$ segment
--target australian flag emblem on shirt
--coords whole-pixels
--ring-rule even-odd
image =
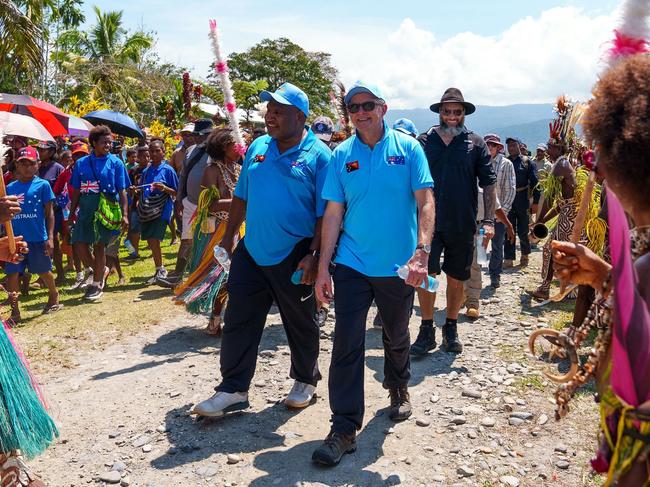
[[[403,156],[388,156],[387,159],[387,164],[390,165],[405,165],[405,157]]]
[[[350,173],[359,169],[359,164],[358,160],[350,162],[349,162],[345,164],[347,173]]]

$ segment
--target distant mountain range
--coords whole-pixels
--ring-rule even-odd
[[[549,131],[548,125],[554,116],[552,104],[517,104],[505,106],[478,106],[475,113],[466,117],[466,124],[469,129],[481,135],[492,133],[499,134],[504,142],[506,137],[519,137],[529,148],[533,152],[537,144],[548,141]],[[389,110],[386,116],[387,121],[390,125],[399,118],[407,118],[413,121],[420,131],[426,131],[433,125],[438,124],[438,115],[432,112],[428,108],[404,109]]]

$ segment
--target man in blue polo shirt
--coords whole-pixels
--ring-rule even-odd
[[[304,92],[290,83],[285,83],[274,92],[263,91],[259,97],[268,103],[265,119],[268,135],[257,138],[248,149],[232,202],[226,232],[220,245],[233,255],[228,282],[229,303],[225,314],[221,351],[221,365],[222,381],[213,396],[194,407],[194,412],[199,415],[217,417],[228,412],[248,407],[248,390],[255,370],[258,347],[269,310],[274,300],[279,308],[291,352],[291,377],[296,381],[285,402],[288,407],[301,408],[309,405],[321,376],[318,369],[319,331],[315,316],[316,304],[312,286],[316,276],[321,220],[325,207],[321,194],[331,153],[305,124],[309,111],[309,102]],[[246,235],[232,254],[243,218],[246,217]],[[297,286],[291,282],[292,275],[298,270],[302,271],[301,283]]]
[[[434,223],[433,183],[424,152],[416,139],[388,127],[383,120],[387,107],[379,88],[367,83],[356,82],[344,99],[357,133],[335,148],[322,196],[328,203],[323,222],[323,233],[316,292],[319,300],[329,302],[333,296],[329,265],[338,241],[334,275],[336,325],[329,379],[329,393],[332,412],[332,429],[324,442],[313,454],[312,461],[329,466],[336,465],[344,454],[356,449],[356,431],[361,428],[364,411],[364,342],[367,313],[374,299],[382,318],[385,362],[383,386],[390,392],[390,418],[395,421],[405,420],[412,414],[407,386],[410,376],[410,340],[408,328],[415,287],[420,285],[427,276],[427,266]],[[395,275],[395,264],[407,264],[410,272],[405,282]]]

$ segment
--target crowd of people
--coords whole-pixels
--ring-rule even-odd
[[[520,249],[519,268],[529,265],[531,225],[557,221],[545,246],[540,287],[529,292],[536,300],[548,299],[554,272],[599,293],[585,300],[585,315],[592,321],[595,311],[586,311],[611,296],[613,267],[583,245],[571,241],[579,206],[577,198],[582,160],[573,156],[572,126],[553,125],[548,141],[537,146],[534,158],[519,138],[474,134],[469,118],[476,109],[457,88],[449,88],[430,108],[439,122],[421,134],[410,120],[400,119],[390,128],[384,119],[389,106],[381,90],[371,82],[358,81],[345,93],[344,103],[351,125],[336,132],[331,118],[319,117],[307,126],[310,109],[306,93],[289,82],[272,92],[262,91],[266,130],[249,135],[247,155],[240,157],[232,128],[214,126],[211,120],[199,119],[180,130],[182,140],[167,163],[164,140],[152,138],[124,151],[108,127],[99,125],[87,137],[61,145],[45,141],[32,148],[22,137],[13,137],[5,171],[8,197],[1,203],[12,206],[14,231],[26,242],[5,266],[13,320],[19,321],[18,295],[30,272],[50,291],[44,314],[60,310],[58,289],[65,277],[64,254],[77,276],[73,287],[84,288],[84,300],[100,300],[111,269],[123,280],[118,252],[123,243],[136,260],[143,240],[151,250],[155,269],[149,284],[172,288],[176,300],[192,312],[210,315],[206,332],[221,336],[220,382],[212,396],[194,406],[192,413],[213,418],[249,407],[248,396],[265,322],[274,302],[279,310],[291,353],[290,376],[295,382],[284,403],[292,409],[311,405],[319,380],[319,329],[334,305],[335,329],[328,383],[332,430],[311,457],[318,464],[333,466],[356,449],[356,432],[362,428],[364,413],[364,339],[368,312],[374,301],[378,311],[375,325],[382,329],[385,362],[383,384],[390,396],[390,420],[403,421],[413,414],[408,388],[411,355],[423,356],[437,347],[436,329],[441,326],[443,351],[462,354],[457,322],[463,306],[469,319],[479,318],[483,271],[477,257],[481,247],[492,247],[487,271],[492,289],[500,288],[503,269],[516,266],[516,239]],[[638,119],[622,141],[602,127],[608,113],[620,109],[613,79],[602,79],[600,90],[608,93],[591,109],[587,131],[598,144],[609,187],[638,226],[648,225],[645,190],[649,178],[646,152],[636,147],[648,138],[647,119]],[[434,323],[435,293],[421,287],[432,276],[438,279],[446,275],[446,315],[443,323]],[[174,269],[168,273],[162,262],[161,244],[169,227],[180,243]],[[637,451],[647,451],[647,413],[642,407],[622,417],[625,426],[644,424]],[[635,254],[638,265],[647,267],[648,226],[637,232]],[[619,485],[643,485],[623,481],[628,475],[641,479],[645,456],[637,464],[621,467]],[[646,348],[635,363],[644,370],[645,383],[637,386],[636,408],[649,383]],[[409,323],[417,293],[421,319],[417,337],[411,342]],[[645,72],[650,80],[650,63],[646,57],[619,68]],[[644,284],[634,292],[641,296],[639,312],[647,313],[648,289]],[[397,276],[394,265],[406,265],[408,276]],[[637,334],[632,337],[646,344],[649,337]],[[647,85],[637,90],[649,98]],[[621,403],[607,405],[620,413]],[[609,450],[618,448],[609,435]]]

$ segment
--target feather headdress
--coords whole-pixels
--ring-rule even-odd
[[[220,80],[220,85],[223,91],[224,97],[224,104],[231,128],[234,134],[237,151],[243,156],[246,152],[247,147],[242,135],[238,120],[236,114],[236,105],[232,85],[230,79],[227,61],[223,57],[219,39],[216,20],[209,20],[210,30],[209,35],[216,60],[215,65],[215,70]]]
[[[353,127],[351,123],[347,107],[344,100],[347,92],[344,85],[341,81],[337,80],[334,83],[334,90],[330,92],[330,98],[338,116],[341,128],[346,133],[346,137],[350,137],[353,131]]]

